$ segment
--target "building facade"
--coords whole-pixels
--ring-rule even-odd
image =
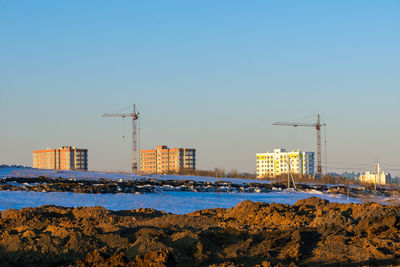
[[[169,148],[166,146],[157,146],[156,149],[146,150],[141,150],[140,155],[140,165],[142,173],[152,173],[161,174],[171,172],[177,172],[182,169],[187,169],[196,170],[196,149],[178,148]]]
[[[367,183],[382,185],[388,184],[392,183],[392,179],[390,174],[388,173],[381,172],[381,168],[379,162],[375,167],[375,173],[371,172],[366,172],[358,177],[359,181]]]
[[[58,149],[54,149],[38,150],[33,151],[33,168],[46,169],[74,170],[81,170],[88,171],[88,149],[79,149],[75,147],[67,146],[63,146]]]
[[[275,177],[282,174],[289,173],[289,166],[292,174],[314,175],[314,152],[303,152],[299,150],[295,151],[287,151],[284,149],[274,149],[274,152],[260,153],[256,153],[256,166],[257,178],[270,177]]]

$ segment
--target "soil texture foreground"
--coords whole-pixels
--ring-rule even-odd
[[[299,201],[293,205],[257,203],[245,201],[230,209],[217,208],[197,211],[184,215],[169,214],[151,209],[141,209],[122,211],[111,211],[101,207],[92,207],[70,208],[51,206],[44,206],[37,208],[11,209],[1,212],[0,227],[0,266],[210,266],[228,266],[345,265],[400,265],[400,206],[384,206],[376,203],[356,204],[339,204],[313,197]]]

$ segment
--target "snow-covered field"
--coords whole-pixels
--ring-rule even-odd
[[[316,196],[333,202],[346,203],[350,202],[357,203],[368,201],[376,201],[382,203],[390,203],[391,199],[380,197],[362,199],[347,197],[343,195],[327,194],[323,192],[315,190],[302,191],[282,190],[276,190],[266,193],[237,193],[215,192],[198,192],[164,191],[155,193],[135,194],[131,193],[109,194],[92,194],[61,192],[4,191],[0,191],[0,210],[11,208],[35,207],[53,204],[60,206],[74,207],[81,206],[103,206],[108,209],[115,210],[120,210],[140,208],[152,208],[178,214],[183,214],[197,210],[220,207],[221,208],[229,208],[234,206],[244,200],[258,201],[269,203],[273,202],[287,204],[292,204],[301,199]],[[211,182],[220,181],[226,181],[238,184],[241,183],[268,183],[268,181],[222,178],[218,179],[206,177],[168,175],[164,176],[160,175],[140,176],[126,173],[89,172],[44,170],[39,170],[30,168],[0,168],[0,178],[13,177],[31,177],[46,176],[51,178],[98,179],[123,180],[146,179],[175,180],[184,180],[207,181]]]

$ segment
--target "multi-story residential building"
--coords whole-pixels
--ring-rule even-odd
[[[146,150],[141,150],[140,155],[140,162],[141,172],[146,173],[155,173],[160,174],[170,172],[177,172],[182,169],[190,169],[194,170],[196,165],[195,149],[179,148],[169,148],[166,146],[157,146],[156,149]]]
[[[88,149],[79,149],[75,147],[67,146],[63,146],[62,148],[56,149],[37,150],[33,151],[33,167],[41,169],[50,169],[73,170],[88,170]]]
[[[274,152],[260,153],[256,153],[257,174],[257,178],[268,177],[274,177],[289,172],[289,164],[291,173],[295,174],[312,175],[314,174],[314,152],[303,152],[299,150],[295,151],[287,151],[284,149],[274,149]]]

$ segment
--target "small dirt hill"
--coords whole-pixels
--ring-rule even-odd
[[[185,215],[174,215],[150,209],[140,209],[114,212],[100,207],[69,208],[50,206],[17,210],[12,209],[1,212],[0,225],[0,266],[210,266],[221,266],[344,265],[400,265],[400,207],[384,206],[375,203],[359,204],[343,204],[333,203],[317,198],[309,198],[292,205],[257,203],[245,201],[230,209],[217,209],[201,210]]]

